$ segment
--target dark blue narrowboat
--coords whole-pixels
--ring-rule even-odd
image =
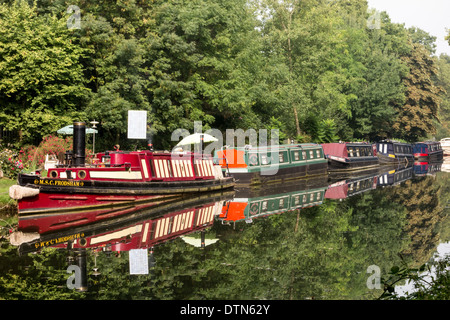
[[[404,143],[392,140],[384,140],[376,143],[377,155],[381,164],[397,163],[401,163],[412,164],[414,161],[413,146],[412,144]]]
[[[438,162],[437,162],[415,161],[413,167],[415,177],[416,176],[421,176],[432,175],[437,172],[440,172],[443,163],[442,161]]]
[[[436,141],[426,141],[422,142],[419,142],[413,145],[414,158],[420,161],[438,161],[443,159],[443,150],[441,145],[440,142]]]

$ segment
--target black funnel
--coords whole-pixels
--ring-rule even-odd
[[[73,125],[73,162],[72,162],[74,167],[84,167],[85,165],[85,142],[86,130],[85,123],[83,122],[74,122]]]

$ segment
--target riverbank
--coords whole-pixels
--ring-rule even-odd
[[[9,195],[9,188],[16,183],[16,181],[11,179],[5,178],[1,178],[0,181],[0,216],[8,215],[12,215],[13,213],[17,211],[16,206],[17,205],[16,201],[10,198]]]

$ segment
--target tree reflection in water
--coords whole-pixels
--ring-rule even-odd
[[[251,217],[247,217],[229,224],[220,219],[220,214],[215,214],[213,223],[192,231],[190,236],[198,239],[199,246],[190,244],[179,235],[148,247],[149,273],[144,275],[129,275],[129,251],[114,251],[118,246],[108,245],[86,248],[87,291],[81,292],[67,288],[69,257],[74,254],[66,248],[45,247],[36,252],[18,255],[17,247],[11,245],[5,236],[0,241],[0,289],[2,299],[106,299],[110,300],[135,299],[169,300],[192,299],[223,300],[264,299],[285,300],[308,299],[375,299],[383,292],[367,288],[368,266],[375,265],[380,268],[382,276],[386,276],[393,267],[405,261],[412,267],[421,265],[429,260],[440,241],[449,241],[447,223],[444,207],[449,198],[448,173],[440,172],[433,175],[413,176],[395,185],[373,188],[357,193],[350,194],[353,189],[347,188],[347,196],[340,199],[326,199],[321,193],[320,204],[293,210],[291,205],[287,211]],[[121,239],[122,248],[133,241],[133,235]],[[212,244],[202,246],[208,239],[215,239]],[[277,206],[286,204],[278,199]],[[223,209],[230,202],[224,201]]]

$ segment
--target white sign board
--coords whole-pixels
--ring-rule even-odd
[[[147,111],[135,110],[129,110],[128,113],[128,139],[146,139],[147,137],[146,133],[147,129]]]
[[[148,260],[148,250],[146,249],[133,249],[129,250],[129,260],[130,274],[132,275],[147,274],[149,273]]]

